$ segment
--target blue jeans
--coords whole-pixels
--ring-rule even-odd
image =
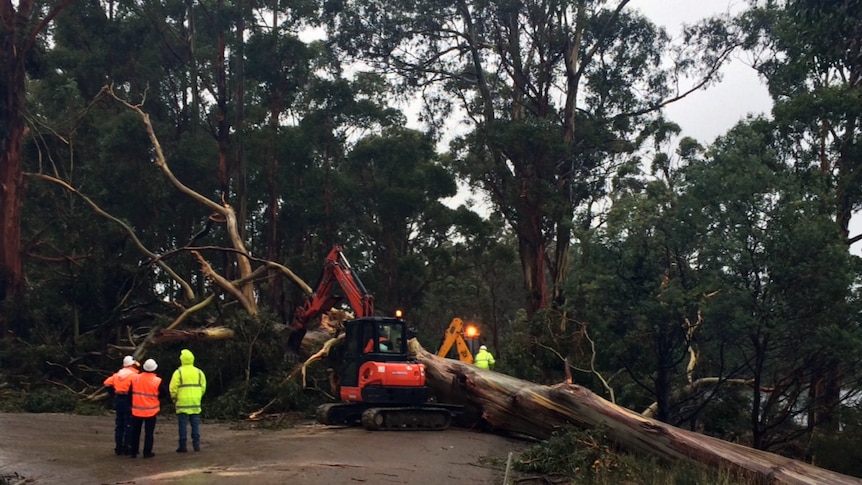
[[[186,449],[187,445],[187,428],[190,422],[191,426],[191,434],[194,451],[200,451],[200,414],[191,414],[181,413],[177,415],[178,420],[179,442],[179,449]]]

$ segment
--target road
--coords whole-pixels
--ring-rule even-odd
[[[302,422],[293,428],[276,430],[204,422],[202,426],[202,452],[175,453],[177,431],[174,417],[160,417],[156,428],[154,452],[156,456],[149,459],[116,456],[113,452],[113,416],[82,416],[62,414],[0,414],[0,483],[16,483],[24,479],[33,484],[246,484],[293,484],[326,485],[338,483],[401,484],[502,484],[507,453],[523,450],[528,443],[494,435],[455,428],[444,431],[371,432],[360,428],[337,428]]]

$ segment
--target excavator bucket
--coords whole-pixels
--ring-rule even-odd
[[[306,328],[304,327],[293,329],[289,329],[285,342],[285,359],[289,361],[298,361],[301,357],[301,352],[300,352],[302,341],[306,333]]]

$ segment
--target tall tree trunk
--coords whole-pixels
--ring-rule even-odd
[[[524,195],[522,204],[525,206],[519,210],[522,220],[516,229],[519,247],[519,251],[525,282],[525,289],[527,301],[525,309],[529,318],[541,309],[547,307],[548,297],[545,266],[546,245],[543,238],[542,223],[543,216],[541,208],[533,204],[529,199],[529,195]]]
[[[0,297],[3,301],[17,298],[23,290],[23,271],[21,253],[21,207],[23,199],[22,149],[25,127],[20,111],[24,101],[24,67],[13,46],[3,45],[3,64],[4,68],[0,89],[4,105],[0,122],[4,128],[0,146],[0,215],[3,229],[3,243],[0,249]]]
[[[765,358],[768,345],[767,339],[758,335],[752,335],[751,338],[754,350],[753,360],[754,370],[754,374],[753,397],[751,403],[750,419],[752,436],[752,446],[759,449],[763,447],[764,433],[764,428],[761,422],[763,403],[761,388],[765,363]]]
[[[21,249],[21,207],[23,199],[22,147],[25,134],[25,126],[22,112],[25,100],[25,59],[27,52],[21,39],[25,33],[17,30],[25,25],[32,9],[32,1],[23,1],[18,4],[19,9],[16,13],[10,0],[0,0],[0,65],[2,69],[0,76],[0,222],[3,232],[0,248],[0,304],[15,300],[23,293],[24,282]],[[0,317],[0,339],[7,334],[7,321],[5,315]]]
[[[224,0],[218,0],[217,5],[218,14],[215,21],[215,27],[218,31],[217,38],[217,47],[215,67],[216,89],[215,95],[217,108],[216,133],[219,185],[222,202],[226,204],[231,204],[231,177],[233,168],[230,159],[230,124],[228,116],[228,99],[225,28],[222,17],[226,14]],[[222,274],[229,280],[234,278],[236,274],[232,262],[234,256],[224,252],[222,256]]]
[[[243,240],[247,239],[248,194],[247,179],[248,169],[244,151],[245,128],[244,123],[244,104],[245,84],[244,69],[245,65],[244,50],[245,27],[244,16],[244,1],[238,0],[237,7],[239,13],[236,25],[236,43],[233,56],[234,78],[235,89],[234,104],[236,116],[234,127],[237,133],[234,140],[235,150],[235,162],[237,170],[236,175],[237,179],[236,190],[237,220],[240,236]]]
[[[278,231],[279,202],[280,198],[278,180],[279,163],[278,154],[279,120],[284,107],[284,98],[278,84],[274,84],[270,89],[270,109],[268,149],[269,155],[266,186],[269,202],[266,209],[267,227],[267,256],[270,261],[281,261]],[[284,290],[283,280],[276,271],[270,271],[269,275],[270,289],[270,301],[272,306],[278,314],[282,322],[289,323],[291,319],[291,315],[287,308]],[[278,21],[277,8],[274,8],[272,21],[273,25],[273,36],[278,30]]]
[[[24,290],[24,281],[21,239],[21,209],[24,195],[23,172],[23,142],[26,132],[23,114],[26,90],[25,81],[26,74],[25,61],[35,43],[37,37],[72,0],[63,0],[52,6],[42,19],[32,19],[32,15],[41,13],[40,9],[34,9],[34,0],[0,0],[0,72],[0,224],[3,230],[2,243],[0,247],[0,304],[19,298]],[[0,316],[0,338],[5,337],[8,323],[4,316]]]
[[[812,376],[813,402],[814,411],[812,415],[814,432],[834,433],[839,430],[840,421],[837,415],[841,405],[841,397],[842,377],[840,371],[840,363],[837,358],[824,357],[814,369],[815,375]],[[851,116],[845,126],[836,162],[837,175],[836,188],[836,220],[844,240],[849,242],[849,225],[853,210],[854,201],[851,193],[858,182],[859,163],[856,156],[857,118]],[[858,84],[860,79],[860,68],[857,67],[852,74],[854,84]],[[829,169],[824,157],[820,168],[825,171]],[[822,139],[826,139],[825,132]]]
[[[228,95],[226,57],[225,59],[226,45],[225,34],[220,20],[216,20],[216,27],[219,31],[217,37],[217,57],[215,65],[217,116],[216,138],[218,151],[218,170],[221,195],[224,203],[230,201],[230,181],[232,168],[230,163],[229,144]],[[225,13],[224,0],[218,0],[218,7],[219,19]]]
[[[191,95],[190,131],[192,135],[196,135],[199,124],[200,109],[199,104],[200,100],[198,64],[196,58],[197,53],[196,48],[196,22],[194,8],[194,0],[186,0],[186,4],[188,20],[188,33],[189,63]]]

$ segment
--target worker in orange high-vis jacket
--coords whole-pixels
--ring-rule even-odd
[[[103,383],[114,398],[115,422],[115,447],[114,451],[116,455],[123,455],[128,453],[128,445],[131,440],[131,397],[129,393],[130,385],[139,372],[139,364],[130,354],[123,358],[123,367],[115,373],[108,377]]]
[[[132,408],[132,440],[129,454],[132,458],[136,458],[139,450],[140,438],[142,427],[145,434],[143,452],[144,458],[151,458],[155,456],[153,451],[156,417],[160,410],[160,400],[170,398],[167,384],[154,373],[158,367],[156,361],[148,358],[143,365],[143,372],[138,375],[131,384]]]

